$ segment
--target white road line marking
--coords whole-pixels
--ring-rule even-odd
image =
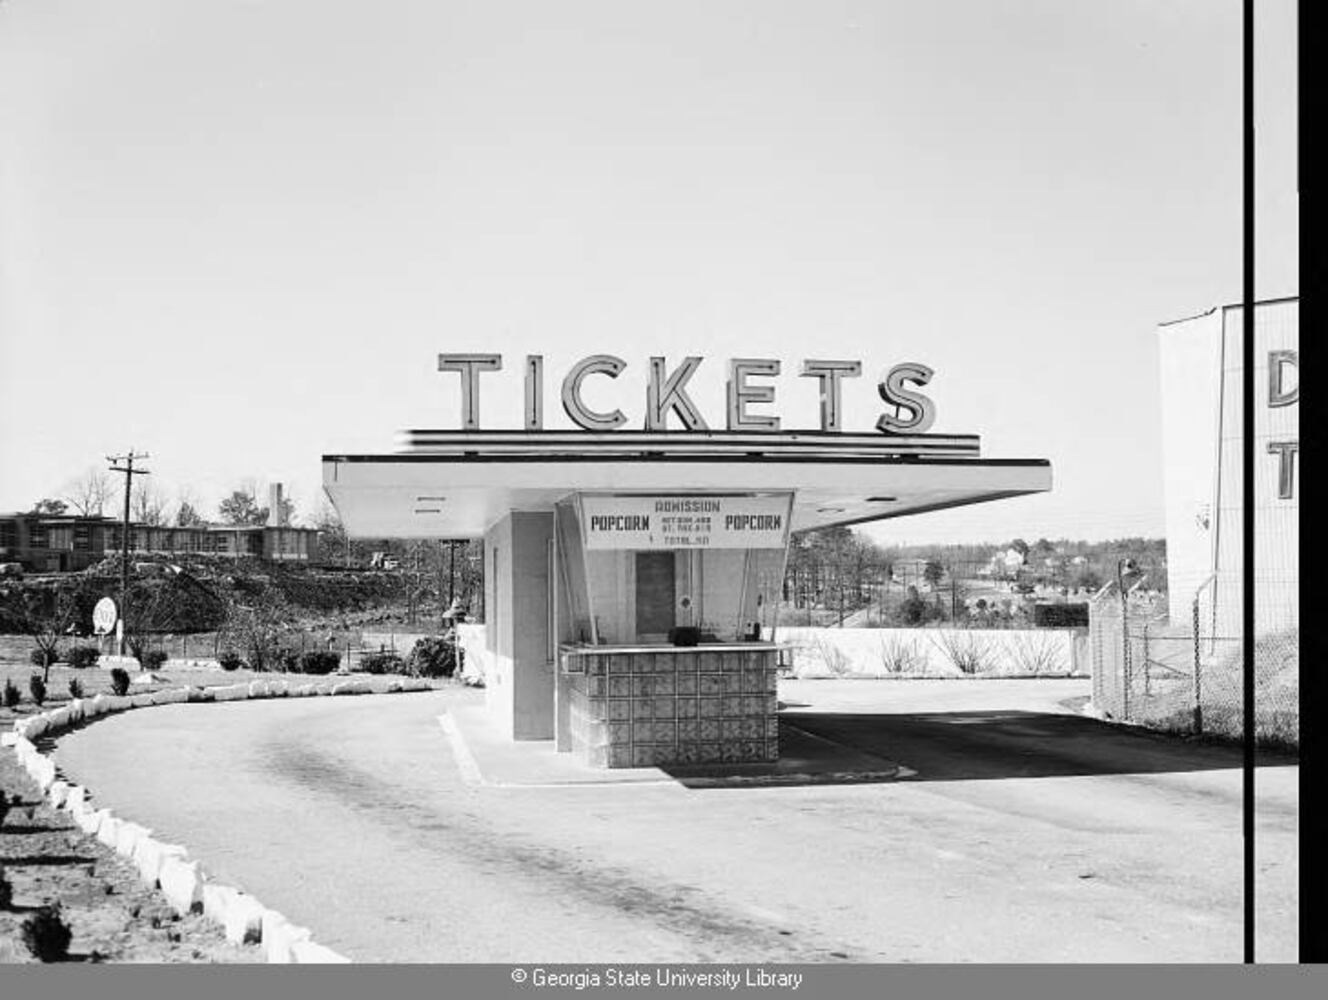
[[[452,748],[454,757],[462,778],[468,784],[474,786],[484,785],[486,782],[475,760],[454,721],[448,713],[437,717],[441,727],[446,735]]]

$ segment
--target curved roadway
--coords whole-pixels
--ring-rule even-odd
[[[1116,962],[1239,961],[1241,945],[1239,775],[1236,754],[1118,730],[1066,713],[1056,702],[1087,690],[1083,681],[954,684],[814,682],[781,688],[791,720],[815,733],[886,755],[918,771],[916,778],[892,783],[691,790],[670,783],[506,788],[467,784],[437,719],[449,706],[475,703],[480,693],[461,689],[411,695],[164,706],[101,720],[60,740],[57,759],[67,776],[92,788],[96,801],[186,847],[216,879],[245,889],[354,961],[438,962],[1089,961]],[[1261,961],[1295,961],[1295,766],[1261,769]]]

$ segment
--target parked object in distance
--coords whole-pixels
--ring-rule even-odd
[[[24,573],[22,564],[17,562],[7,562],[5,563],[0,563],[0,577],[22,578]]]

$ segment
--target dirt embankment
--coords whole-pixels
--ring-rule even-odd
[[[135,561],[130,579],[130,603],[148,632],[193,633],[213,631],[224,622],[229,604],[263,602],[279,605],[293,621],[322,620],[330,616],[376,614],[408,604],[409,581],[403,573],[350,570],[193,556],[185,558],[154,557]],[[33,614],[53,614],[58,604],[68,612],[67,620],[84,632],[90,628],[93,607],[101,597],[120,594],[119,560],[107,559],[83,572],[41,575],[0,583],[0,633],[22,633]]]

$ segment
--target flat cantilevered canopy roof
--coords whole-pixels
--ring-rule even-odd
[[[981,459],[976,435],[856,435],[820,432],[686,432],[410,431],[405,451],[380,455],[324,455],[323,485],[352,537],[477,538],[510,511],[540,511],[577,492],[663,494],[795,491],[791,530],[795,531],[891,518],[1050,490],[1052,483],[1050,463],[1043,459]]]

